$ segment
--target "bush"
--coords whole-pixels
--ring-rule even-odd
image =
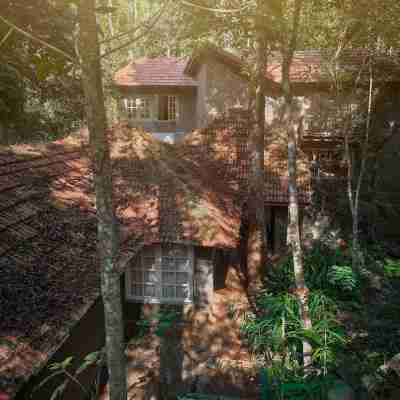
[[[351,259],[350,255],[338,249],[335,250],[321,244],[304,254],[304,261],[305,279],[307,286],[311,291],[316,290],[322,290],[329,297],[338,301],[352,302],[360,300],[360,289],[361,285],[360,278],[351,268]],[[269,293],[276,294],[283,292],[287,292],[289,288],[294,287],[294,271],[292,258],[288,257],[285,261],[273,268],[267,271],[265,287]]]
[[[309,303],[310,315],[313,325],[311,330],[303,330],[297,299],[292,293],[270,294],[265,292],[259,299],[258,304],[262,314],[257,316],[253,314],[247,315],[242,326],[242,331],[248,342],[255,351],[264,355],[271,363],[278,356],[279,362],[292,370],[301,367],[302,343],[305,339],[313,345],[313,361],[316,368],[326,372],[337,363],[338,359],[337,355],[346,343],[346,338],[344,332],[336,318],[337,308],[335,302],[322,292],[317,290],[310,293]]]

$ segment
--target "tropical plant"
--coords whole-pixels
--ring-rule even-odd
[[[101,377],[101,371],[105,364],[105,353],[103,348],[101,350],[87,354],[81,364],[75,365],[73,357],[68,357],[62,361],[50,364],[48,368],[51,373],[37,385],[33,390],[32,395],[45,385],[58,377],[62,378],[61,382],[54,389],[49,400],[53,400],[62,397],[69,384],[73,384],[77,386],[85,397],[89,400],[95,400],[99,398],[100,381]],[[91,367],[95,367],[97,371],[94,382],[89,386],[82,383],[80,379],[81,374]]]
[[[307,340],[312,344],[313,350],[312,357],[313,367],[327,374],[328,370],[338,362],[338,354],[346,342],[346,336],[336,317],[337,307],[334,301],[327,296],[321,291],[316,290],[310,293],[309,303],[310,315],[313,325],[311,329],[304,329],[301,322],[299,307],[296,297],[290,293],[282,293],[277,295],[265,293],[259,298],[258,304],[262,315],[248,314],[242,326],[242,331],[248,342],[257,353],[262,353],[270,363],[278,359],[279,363],[292,370],[301,367],[301,346],[303,341]]]

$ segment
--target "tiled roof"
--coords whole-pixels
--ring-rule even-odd
[[[0,391],[7,391],[12,397],[29,377],[43,367],[51,356],[68,336],[72,328],[99,296],[99,274],[96,253],[96,221],[90,164],[86,152],[87,134],[83,134],[47,145],[0,148],[0,344]],[[158,141],[150,135],[121,124],[109,132],[113,171],[116,211],[121,228],[121,262],[134,256],[143,244],[162,242],[188,243],[208,247],[235,248],[239,241],[241,206],[247,197],[248,159],[247,145],[248,119],[220,117],[209,128],[192,133],[181,144],[171,145]],[[284,149],[276,144],[269,144],[265,151],[273,158],[268,158],[266,203],[275,204],[287,203],[287,187],[280,177],[286,173],[280,164],[285,158]],[[300,201],[307,202],[307,191]]]
[[[132,62],[116,72],[114,76],[114,83],[119,86],[175,86],[194,87],[198,85],[197,81],[184,73],[188,60],[184,58],[166,57],[159,57],[157,58],[143,58]]]
[[[254,124],[247,113],[241,110],[232,109],[230,112],[215,119],[208,127],[196,131],[186,136],[181,146],[186,146],[186,151],[192,153],[191,158],[201,165],[209,177],[219,177],[218,180],[235,188],[234,194],[238,204],[245,202],[249,193],[248,185],[250,173],[250,155],[248,147],[248,136],[251,128]],[[266,135],[264,158],[265,162],[265,203],[269,205],[287,205],[289,200],[288,191],[287,151],[286,133],[279,127],[269,129]],[[308,162],[306,155],[299,149],[298,163],[299,202],[304,205],[310,203],[310,179]]]
[[[4,392],[13,397],[28,378],[42,368],[67,337],[75,323],[83,316],[99,295],[99,274],[96,253],[96,222],[91,172],[84,146],[78,138],[71,138],[44,146],[16,146],[9,148],[0,148],[0,271],[0,393]],[[116,211],[121,227],[122,245],[120,261],[127,260],[145,244],[164,241],[190,243],[206,246],[235,247],[239,237],[240,214],[232,199],[231,189],[214,179],[212,185],[202,168],[189,158],[184,158],[170,145],[159,142],[147,134],[121,126],[110,132],[110,140],[114,175]]]
[[[98,295],[98,273],[96,263],[95,243],[96,229],[90,173],[87,161],[83,158],[79,139],[70,139],[43,146],[17,146],[0,149],[0,273],[0,392],[5,391],[12,397],[29,376],[42,367],[66,337],[72,325],[79,320]]]
[[[234,188],[225,184],[219,175],[210,180],[210,172],[180,146],[174,146],[158,141],[148,134],[121,126],[112,140],[112,155],[114,162],[114,183],[118,200],[119,198],[118,216],[129,224],[129,229],[141,236],[145,244],[156,242],[185,242],[208,247],[236,247],[239,237],[240,210],[234,202]]]
[[[306,50],[295,52],[290,71],[290,78],[293,83],[312,83],[325,82],[329,80],[329,67],[332,56],[330,52],[318,50]],[[362,49],[348,49],[343,51],[338,60],[338,64],[341,69],[341,73],[358,73],[363,64],[367,74],[369,69],[365,68],[368,52]],[[374,56],[374,62],[379,64],[381,72],[383,69],[389,74],[385,78],[398,80],[400,69],[397,63],[389,55]],[[268,65],[266,76],[275,82],[280,83],[282,79],[281,68],[281,57],[275,53],[271,58]]]

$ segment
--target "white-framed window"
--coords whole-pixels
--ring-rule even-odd
[[[152,118],[152,97],[134,97],[132,98],[127,98],[124,100],[126,112],[129,119],[136,120],[147,120]]]
[[[192,246],[188,246],[171,244],[163,244],[161,245],[146,246],[141,253],[129,267],[126,274],[126,294],[127,300],[150,303],[170,303],[174,304],[191,303],[193,300],[193,275],[194,251]]]
[[[178,118],[178,100],[177,96],[173,95],[158,95],[158,120],[163,121],[176,121]]]

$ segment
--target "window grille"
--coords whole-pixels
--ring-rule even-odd
[[[142,120],[151,118],[151,99],[146,97],[137,97],[135,98],[131,98],[125,99],[125,105],[127,114],[129,119],[136,120]]]
[[[158,119],[161,121],[176,121],[178,118],[178,101],[176,96],[172,95],[167,95],[169,96],[159,96],[158,102],[159,106]]]
[[[185,303],[190,303],[193,298],[193,248],[189,246],[167,244],[163,245],[149,246],[144,248],[140,255],[130,267],[127,272],[126,277],[126,291],[127,299],[130,300],[152,303],[170,303],[174,304]]]

